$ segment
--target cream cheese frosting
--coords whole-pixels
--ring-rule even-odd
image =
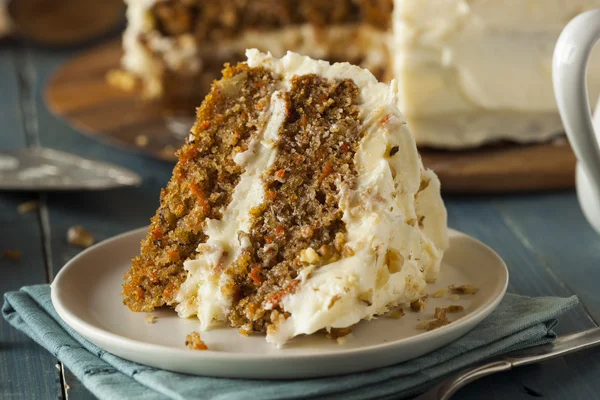
[[[313,74],[332,80],[352,79],[359,88],[359,117],[365,132],[355,156],[355,166],[358,175],[355,185],[342,186],[339,204],[347,232],[347,244],[354,254],[323,266],[312,263],[314,249],[307,249],[297,256],[306,265],[297,278],[301,282],[296,292],[284,296],[280,303],[290,316],[275,322],[277,329],[269,329],[266,340],[280,346],[294,336],[341,327],[347,327],[385,312],[392,306],[411,301],[420,296],[428,281],[434,281],[438,276],[443,253],[448,246],[446,209],[441,198],[439,181],[434,173],[423,168],[415,143],[404,118],[397,107],[397,86],[382,84],[368,71],[346,63],[331,64],[289,52],[281,60],[253,49],[246,52],[249,67],[262,66],[282,76],[281,88],[272,96],[266,127],[257,140],[246,152],[236,155],[235,160],[246,168],[221,221],[207,221],[207,242],[199,246],[196,259],[184,262],[188,277],[179,292],[177,310],[181,316],[198,315],[202,329],[207,329],[215,322],[224,321],[232,300],[223,295],[227,279],[213,272],[214,265],[231,263],[244,245],[237,239],[239,231],[247,232],[247,211],[261,202],[264,195],[259,174],[268,168],[276,154],[274,142],[285,111],[279,94],[290,89],[290,80],[296,75]],[[389,151],[397,148],[397,152],[392,158]],[[274,305],[266,303],[266,310]]]
[[[508,139],[520,142],[544,140],[562,130],[553,94],[551,65],[553,49],[561,30],[572,17],[586,9],[600,7],[600,0],[551,1],[541,0],[513,0],[500,2],[492,0],[402,0],[395,3],[394,15],[395,77],[399,80],[401,109],[408,119],[418,143],[442,147],[468,147],[499,139]],[[600,94],[600,70],[591,68],[588,80],[592,99]],[[592,64],[600,68],[600,51],[593,55]]]

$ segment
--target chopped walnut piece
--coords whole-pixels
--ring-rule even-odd
[[[332,339],[336,339],[336,340],[342,337],[344,337],[350,334],[354,326],[354,325],[351,326],[343,328],[331,328],[330,332],[326,333],[326,337]]]
[[[388,315],[389,317],[394,319],[398,319],[402,318],[405,314],[402,308],[398,308],[400,309],[395,309],[389,312]]]
[[[437,319],[445,319],[446,317],[446,308],[435,307],[434,318]]]
[[[431,321],[425,329],[428,331],[433,330],[446,325],[450,324],[451,321],[446,318],[442,319],[436,319]]]
[[[305,262],[309,264],[316,264],[320,261],[320,257],[316,251],[310,247],[309,247],[304,250],[300,252],[300,257],[299,257],[301,262]]]
[[[411,310],[416,312],[420,312],[425,308],[426,304],[420,297],[419,299],[413,300],[410,304]]]
[[[17,210],[19,214],[25,214],[31,212],[36,211],[39,209],[39,205],[38,201],[32,200],[33,201],[28,201],[20,204],[18,205]]]
[[[448,313],[456,313],[464,311],[464,307],[461,305],[451,305],[445,308]]]
[[[150,314],[148,314],[145,320],[146,324],[153,324],[157,319],[157,317]]]
[[[454,293],[465,294],[475,294],[477,290],[478,289],[474,286],[469,284],[465,284],[460,286],[453,285],[449,286],[449,290]]]
[[[434,319],[423,321],[416,325],[417,329],[423,329],[427,331],[428,331],[439,328],[439,327],[447,325],[451,323],[452,322],[445,317],[444,318]]]
[[[435,292],[431,295],[434,298],[439,298],[443,297],[448,293],[448,289],[446,288],[447,289],[442,289]]]
[[[107,72],[106,77],[106,81],[112,86],[119,89],[127,92],[131,92],[135,88],[136,84],[136,79],[134,75],[127,71],[120,69],[112,69]]]
[[[350,333],[344,336],[339,337],[335,340],[337,341],[339,345],[343,345],[351,336],[352,338],[352,333]]]
[[[206,344],[202,341],[199,333],[195,331],[193,331],[193,332],[188,335],[187,335],[186,339],[185,344],[189,349],[196,350],[208,350],[208,348]]]
[[[67,239],[68,243],[74,246],[86,248],[94,244],[95,240],[91,233],[81,226],[74,226],[68,229],[67,235]]]
[[[19,261],[21,258],[21,251],[19,250],[4,250],[2,253],[2,258],[5,258],[11,261]]]
[[[148,136],[142,134],[135,136],[135,142],[136,146],[141,147],[145,147],[149,144],[149,140]]]

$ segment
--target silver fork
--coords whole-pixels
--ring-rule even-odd
[[[462,387],[480,378],[499,372],[510,370],[516,367],[532,364],[584,350],[595,346],[600,345],[600,328],[594,328],[589,330],[561,336],[551,343],[509,353],[498,358],[481,363],[468,368],[442,381],[437,385],[413,400],[448,400]]]

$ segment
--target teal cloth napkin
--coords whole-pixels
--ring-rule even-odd
[[[447,374],[484,359],[514,350],[551,342],[555,337],[553,330],[559,316],[577,304],[576,296],[568,298],[547,297],[531,298],[508,293],[496,310],[474,329],[450,345],[418,358],[396,365],[366,372],[336,377],[289,381],[247,380],[201,377],[170,372],[141,365],[124,360],[99,348],[76,333],[60,319],[53,307],[48,285],[26,286],[19,291],[5,293],[2,314],[9,323],[29,336],[63,362],[91,392],[101,399],[245,399],[306,399],[311,398],[344,399],[398,398],[412,395]]]

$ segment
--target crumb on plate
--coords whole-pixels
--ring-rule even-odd
[[[20,204],[18,205],[17,210],[19,214],[25,214],[31,212],[36,211],[39,209],[39,205],[38,201],[32,200],[33,201],[28,201]]]
[[[389,317],[394,319],[398,319],[402,318],[405,314],[402,308],[397,308],[399,309],[395,309],[389,312],[388,315]]]
[[[425,308],[426,304],[421,298],[417,298],[419,299],[413,300],[410,304],[411,311],[420,312]]]
[[[442,289],[441,289],[433,293],[432,296],[434,298],[440,298],[446,296],[447,292],[448,294],[448,289],[446,288]]]
[[[74,226],[70,227],[67,233],[67,239],[68,243],[74,246],[85,248],[90,246],[94,244],[95,240],[91,233],[81,226]]]
[[[460,286],[452,285],[449,286],[449,290],[454,293],[463,294],[474,294],[477,292],[477,288],[474,286],[470,284],[465,284]]]
[[[196,350],[208,350],[208,348],[206,344],[201,340],[201,337],[199,333],[195,331],[193,331],[193,332],[188,335],[187,335],[186,339],[185,344],[189,349]]]

